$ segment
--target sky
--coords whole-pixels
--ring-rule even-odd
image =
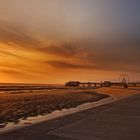
[[[120,74],[125,73],[129,75],[131,81],[140,81],[140,54],[139,56],[140,48],[140,0],[63,0],[0,0],[0,82],[5,83],[16,83],[20,82],[27,83],[62,83],[73,80],[86,81],[118,80]]]

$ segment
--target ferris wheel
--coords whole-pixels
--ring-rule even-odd
[[[122,83],[128,83],[129,81],[129,75],[125,74],[121,74],[119,77],[119,81]]]

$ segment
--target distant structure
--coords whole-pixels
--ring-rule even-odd
[[[131,87],[140,87],[140,82],[130,82],[129,79],[129,75],[125,74],[121,74],[119,77],[119,81],[113,82],[114,81],[109,81],[93,82],[86,82],[72,81],[66,82],[65,85],[67,87],[75,87],[88,88],[92,88],[107,87],[114,87],[114,86],[126,88]]]
[[[76,87],[80,86],[80,82],[78,81],[68,81],[70,82],[66,82],[65,85],[67,87]]]
[[[104,81],[103,84],[104,87],[111,87],[112,84],[111,81]]]
[[[98,87],[103,87],[101,86],[102,84],[98,82],[99,83],[95,82],[84,82],[74,81],[70,81],[65,83],[65,87],[89,87],[87,88],[91,87],[89,88]]]
[[[124,88],[128,88],[129,80],[129,76],[126,74],[121,74],[119,77],[119,82],[120,80],[121,84]]]

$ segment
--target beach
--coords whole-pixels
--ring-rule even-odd
[[[0,122],[1,124],[11,122],[18,123],[20,118],[21,119],[26,119],[29,117],[34,117],[40,115],[45,115],[50,113],[56,110],[60,110],[65,109],[74,108],[82,104],[87,103],[98,101],[104,98],[110,97],[109,96],[109,95],[98,93],[93,89],[54,89],[36,90],[29,90],[9,91],[5,91],[0,93]]]

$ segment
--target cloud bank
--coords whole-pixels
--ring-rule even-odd
[[[0,3],[0,76],[2,77],[1,82],[48,82],[53,83],[54,81],[58,83],[63,82],[71,78],[73,79],[88,80],[86,79],[94,80],[94,77],[99,80],[107,77],[111,78],[115,75],[118,75],[122,73],[128,73],[138,79],[140,78],[140,54],[139,56],[140,48],[140,30],[139,32],[140,25],[139,14],[140,16],[139,3],[137,0],[131,1],[113,1],[107,0],[103,1],[91,0],[79,0],[75,1],[63,0],[40,0],[42,1],[34,0],[26,1],[28,0],[1,0]]]

